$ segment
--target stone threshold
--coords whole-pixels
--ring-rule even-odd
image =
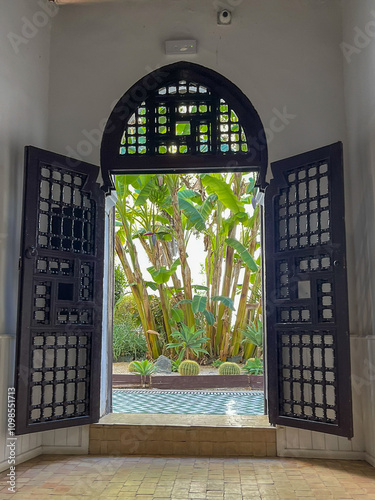
[[[90,425],[90,436],[89,453],[94,455],[117,456],[127,456],[131,455],[144,456],[237,457],[276,457],[276,428],[270,426],[267,416],[217,415],[124,414],[113,413],[104,417],[96,424]]]
[[[110,413],[101,418],[99,422],[92,425],[150,425],[155,426],[202,427],[240,427],[274,429],[269,423],[267,415],[213,415],[169,414],[138,414],[116,413]]]

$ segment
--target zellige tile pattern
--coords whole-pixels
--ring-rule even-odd
[[[115,389],[113,392],[112,404],[114,413],[133,413],[188,414],[221,415],[260,415],[264,414],[264,393],[260,391],[184,391],[162,390],[151,390]]]

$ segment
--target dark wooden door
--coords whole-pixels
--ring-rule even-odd
[[[102,313],[104,227],[104,193],[96,182],[99,171],[98,167],[32,147],[27,147],[25,151],[25,181],[23,230],[20,263],[20,293],[17,341],[16,390],[16,433],[20,434],[90,423],[98,421],[100,402],[100,372]]]
[[[266,314],[269,414],[271,423],[319,431],[349,437],[353,435],[352,421],[347,287],[346,274],[344,199],[342,144],[338,143],[274,163],[272,167],[273,178],[265,192],[266,290]]]

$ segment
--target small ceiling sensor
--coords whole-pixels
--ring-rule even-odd
[[[231,12],[229,10],[225,9],[220,11],[219,11],[217,16],[217,24],[222,25],[226,25],[231,24],[232,16]]]

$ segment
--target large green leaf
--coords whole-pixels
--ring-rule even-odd
[[[130,185],[134,187],[137,185],[140,176],[132,174],[128,175],[116,175],[115,180],[116,192],[119,198],[125,197],[129,195],[130,191],[129,187]]]
[[[157,286],[158,285],[154,282],[149,281],[145,281],[146,286],[150,288],[155,291],[158,289]]]
[[[162,284],[167,283],[172,275],[176,272],[177,268],[180,264],[180,259],[176,259],[169,271],[166,267],[162,266],[157,270],[156,270],[154,266],[147,268],[147,270],[151,275],[154,280],[157,284]]]
[[[234,194],[231,188],[227,183],[220,179],[211,176],[207,174],[201,176],[202,183],[207,189],[211,194],[216,194],[225,207],[229,209],[234,213],[243,212],[244,208]]]
[[[178,257],[173,263],[171,266],[170,270],[171,274],[171,275],[175,273],[178,267],[181,263],[180,264],[180,260]]]
[[[158,214],[156,215],[155,216],[155,221],[160,222],[163,226],[167,226],[171,223],[170,222],[168,218],[163,216],[159,214]]]
[[[188,219],[194,226],[198,231],[202,231],[206,228],[205,223],[202,216],[198,210],[190,203],[187,200],[179,198],[179,206],[180,208]]]
[[[209,325],[211,326],[214,325],[215,321],[215,317],[214,317],[213,313],[207,310],[204,310],[203,313],[205,317],[208,324]]]
[[[177,194],[179,199],[193,199],[200,200],[201,198],[199,192],[193,190],[185,189],[180,189]]]
[[[196,295],[193,297],[192,304],[192,309],[194,314],[198,312],[202,312],[205,310],[207,302],[207,297],[203,296]]]
[[[215,206],[215,202],[216,202],[218,198],[217,194],[214,193],[209,195],[202,205],[199,210],[204,220],[208,220],[207,219],[211,213]]]
[[[176,307],[178,305],[189,303],[191,304],[192,302],[192,300],[188,299],[184,299],[176,303]]]
[[[150,194],[152,190],[155,186],[155,182],[154,177],[151,177],[142,188],[139,193],[134,205],[134,207],[137,207],[145,204],[149,198]]]
[[[192,287],[195,291],[197,290],[208,291],[208,287],[207,286],[199,285],[192,285]]]
[[[151,275],[154,280],[157,284],[163,284],[168,282],[170,278],[170,273],[166,268],[162,266],[161,268],[157,270],[152,266],[152,267],[147,268],[147,270]]]
[[[172,318],[176,323],[178,322],[182,322],[184,319],[184,312],[180,309],[176,308],[172,308],[171,311]]]
[[[234,311],[235,310],[233,301],[230,297],[224,296],[216,296],[212,297],[213,302],[214,301],[222,302],[221,303],[229,308]]]
[[[237,251],[243,261],[251,271],[255,272],[258,270],[258,266],[249,252],[239,241],[233,238],[228,238],[225,240],[226,244]]]

